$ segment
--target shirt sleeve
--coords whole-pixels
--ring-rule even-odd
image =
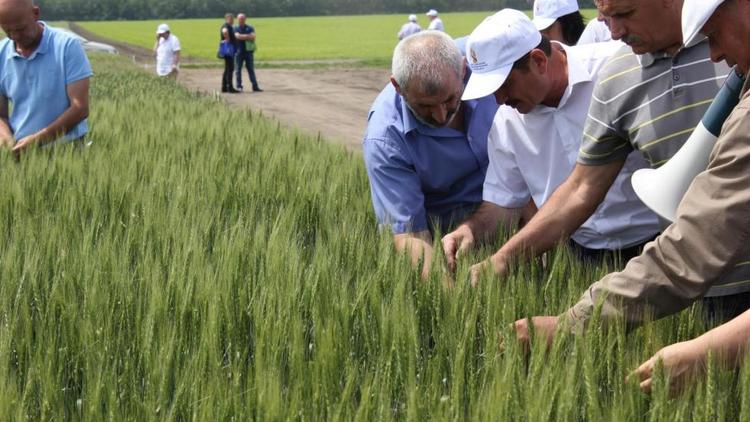
[[[172,48],[173,52],[179,52],[181,49],[181,45],[179,40],[180,39],[173,35],[174,39],[172,44]]]
[[[676,220],[655,241],[648,244],[641,255],[631,260],[622,272],[609,274],[591,286],[576,305],[563,315],[563,319],[576,328],[585,326],[597,304],[602,303],[602,323],[621,316],[629,325],[636,325],[651,317],[657,318],[680,311],[705,294],[713,284],[735,270],[735,264],[746,255],[750,236],[750,135],[750,119],[746,118],[750,101],[737,106],[727,121],[713,151],[708,169],[695,178],[678,208]]]
[[[363,143],[365,163],[370,183],[372,199],[376,216],[381,226],[390,226],[394,234],[423,231],[428,229],[428,224],[421,184],[419,177],[408,159],[401,150],[386,140],[374,138],[366,138]]]
[[[508,137],[513,135],[503,128],[506,122],[499,110],[491,128],[488,139],[488,146],[489,164],[483,187],[483,200],[507,208],[521,208],[529,201],[530,193],[526,182],[518,166],[515,153],[507,146],[512,140]]]
[[[92,69],[81,43],[74,39],[70,39],[66,44],[65,53],[65,77],[66,85],[91,77],[93,73]]]
[[[613,92],[609,92],[616,88],[606,83],[606,76],[602,75],[603,81],[596,84],[584,128],[583,137],[577,161],[583,165],[602,165],[617,161],[623,161],[633,150],[628,134],[612,123],[617,118],[614,114],[618,112],[607,100],[613,96]]]

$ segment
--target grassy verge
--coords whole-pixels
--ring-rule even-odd
[[[397,15],[372,15],[364,16],[298,17],[270,18],[249,18],[248,22],[256,28],[258,48],[256,59],[261,62],[271,61],[356,59],[380,65],[389,63],[392,51],[397,41],[396,34],[407,16]],[[180,38],[184,54],[197,58],[215,60],[219,37],[219,29],[224,19],[167,20],[174,34]],[[104,37],[148,48],[153,48],[155,30],[160,21],[147,21],[79,22],[86,29]],[[451,13],[441,14],[449,34],[456,37],[467,35],[491,12],[475,12],[471,13]],[[420,24],[425,28],[428,23],[426,17],[419,15]],[[583,10],[588,19],[595,15],[593,10]]]
[[[287,131],[258,112],[229,110],[220,100],[189,93],[170,81],[153,78],[117,57],[95,56],[91,122],[93,147],[84,152],[33,153],[17,165],[7,155],[0,156],[0,229],[5,246],[0,252],[0,413],[9,419],[156,420],[340,419],[621,420],[742,419],[749,416],[750,372],[735,373],[710,366],[708,379],[678,400],[668,400],[660,381],[650,398],[622,380],[625,374],[663,345],[695,335],[705,329],[698,307],[625,335],[621,327],[576,338],[561,337],[549,355],[534,347],[527,364],[507,325],[523,315],[559,313],[572,304],[587,285],[608,269],[580,266],[561,249],[552,254],[547,268],[534,265],[518,268],[506,280],[484,280],[476,290],[467,286],[468,266],[462,263],[454,290],[443,290],[439,269],[424,283],[392,249],[388,236],[376,232],[362,157],[308,136]]]

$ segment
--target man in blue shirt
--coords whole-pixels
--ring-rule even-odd
[[[397,250],[409,254],[415,264],[424,258],[423,277],[428,272],[432,254],[432,237],[435,230],[446,233],[451,226],[467,217],[482,200],[482,188],[488,163],[487,138],[498,105],[492,96],[461,102],[467,72],[461,51],[450,37],[441,32],[430,31],[416,34],[402,40],[394,51],[391,82],[379,95],[372,106],[363,143],[364,157],[370,183],[373,203],[379,224],[392,230]]]
[[[18,154],[31,147],[82,139],[88,130],[86,120],[89,108],[89,79],[92,75],[91,67],[79,41],[71,36],[50,28],[39,20],[40,10],[31,0],[0,0],[0,26],[8,37],[0,43],[0,144]],[[10,103],[13,111],[9,116]]]
[[[236,86],[238,90],[242,90],[242,67],[244,62],[247,69],[254,93],[264,91],[259,87],[254,70],[254,53],[256,49],[256,45],[255,41],[256,37],[254,27],[246,24],[246,15],[242,13],[238,15],[238,21],[239,25],[235,27],[235,34],[237,41],[237,51],[235,57]]]

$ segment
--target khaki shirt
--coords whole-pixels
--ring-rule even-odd
[[[641,255],[631,260],[622,272],[612,273],[590,286],[577,304],[561,316],[562,321],[577,329],[586,325],[598,303],[602,302],[602,322],[605,324],[614,317],[622,317],[629,325],[641,323],[648,318],[659,318],[682,310],[704,295],[714,283],[734,269],[750,249],[750,116],[750,84],[746,80],[739,103],[726,120],[712,153],[708,168],[695,178],[678,208],[675,221],[654,241],[648,244]]]

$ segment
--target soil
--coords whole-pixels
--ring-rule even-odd
[[[375,98],[388,81],[389,70],[379,68],[345,68],[341,62],[331,62],[329,66],[317,64],[314,69],[289,69],[279,68],[255,69],[258,81],[264,92],[251,92],[246,70],[242,75],[246,91],[238,94],[220,94],[230,107],[248,107],[253,110],[262,110],[263,114],[272,116],[286,126],[299,129],[314,136],[318,135],[330,141],[341,143],[351,150],[361,150],[361,141],[366,125],[368,111]],[[213,94],[220,90],[223,69],[214,67],[206,68],[182,68],[178,81],[189,89],[209,94]],[[150,50],[100,37],[83,29],[79,26],[71,23],[71,29],[90,40],[107,43],[116,47],[122,55],[132,57],[133,61],[149,69],[153,69],[153,55]],[[201,64],[198,60],[187,58],[182,63]]]

